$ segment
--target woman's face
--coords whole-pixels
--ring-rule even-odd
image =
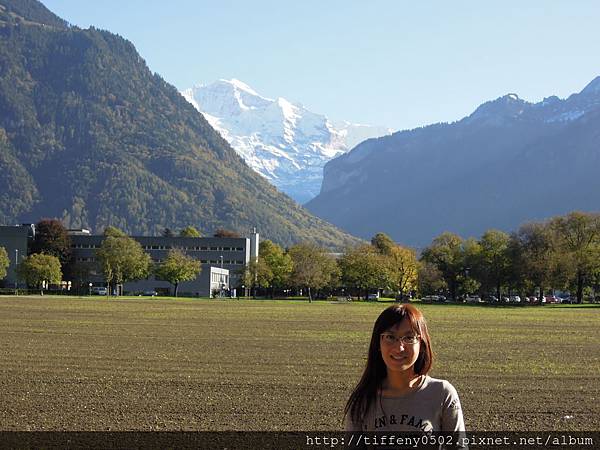
[[[380,349],[382,358],[386,366],[388,371],[397,371],[401,372],[410,371],[414,372],[414,365],[418,358],[420,347],[420,338],[415,344],[404,343],[400,338],[405,338],[406,341],[410,337],[415,337],[419,335],[413,331],[408,320],[403,320],[380,335]],[[392,339],[389,335],[393,335],[396,339]]]

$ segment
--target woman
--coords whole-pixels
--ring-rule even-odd
[[[433,357],[430,339],[425,319],[420,311],[410,304],[390,306],[381,313],[375,323],[371,339],[366,367],[360,380],[347,402],[345,410],[346,431],[408,431],[428,433],[439,431],[452,432],[464,432],[464,424],[461,406],[456,390],[448,381],[432,378],[427,375],[432,365]]]

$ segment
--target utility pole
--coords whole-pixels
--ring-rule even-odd
[[[15,249],[15,295],[18,295],[18,277],[17,273],[18,259],[18,249]]]
[[[224,275],[223,277],[223,255],[221,255],[220,258],[220,297],[223,297]]]

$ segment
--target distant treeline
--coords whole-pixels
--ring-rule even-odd
[[[301,243],[285,249],[269,240],[260,242],[258,259],[251,261],[243,270],[239,288],[249,288],[253,295],[286,296],[301,292],[312,300],[313,296],[358,296],[366,298],[383,293],[402,301],[415,295],[444,294],[456,300],[470,294],[501,297],[512,294],[540,297],[555,290],[569,291],[575,295],[578,303],[600,291],[600,213],[573,212],[567,215],[554,217],[546,221],[525,223],[512,233],[489,229],[479,239],[471,238],[465,239],[447,231],[436,237],[418,256],[416,250],[396,244],[383,232],[372,237],[371,243],[350,247],[342,254],[331,254],[326,249],[311,243]],[[54,283],[64,276],[83,283],[90,272],[104,273],[109,283],[143,278],[166,268],[152,267],[149,256],[125,234],[111,227],[106,232],[107,239],[111,238],[113,255],[109,258],[100,252],[96,266],[76,262],[69,256],[70,246],[66,230],[57,219],[38,222],[36,239],[32,244],[30,257],[41,254],[53,256],[62,271],[51,276]],[[148,263],[136,273],[116,275],[107,260],[129,257],[133,251],[136,261],[143,259]],[[174,285],[183,280],[178,273],[188,266],[188,278],[196,276],[200,269],[181,255],[173,254],[170,259]],[[9,259],[0,248],[0,276],[4,274]],[[179,234],[190,237],[200,236],[193,227],[186,227]],[[43,274],[33,278],[35,286],[45,286]],[[228,230],[218,230],[215,236],[228,236]],[[171,230],[165,229],[164,235],[172,235]],[[49,268],[48,260],[40,264]]]

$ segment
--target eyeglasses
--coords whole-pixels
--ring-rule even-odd
[[[388,345],[394,345],[400,342],[405,345],[414,345],[418,343],[420,339],[420,335],[404,336],[398,337],[393,334],[389,333],[383,333],[380,335],[383,342]]]

